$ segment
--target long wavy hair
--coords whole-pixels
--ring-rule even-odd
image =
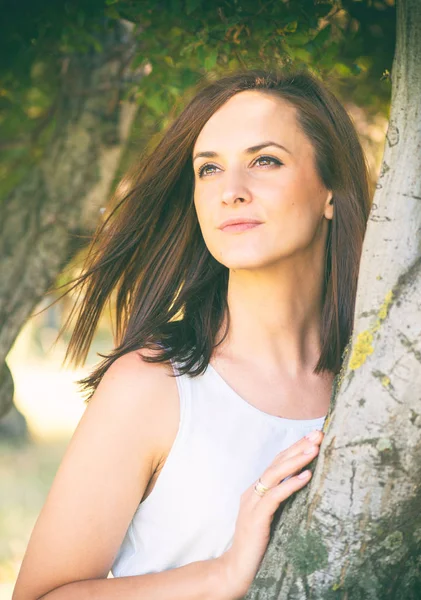
[[[352,333],[359,264],[370,207],[369,179],[366,161],[353,123],[343,106],[328,88],[308,72],[277,72],[254,69],[236,72],[211,83],[202,84],[193,98],[165,132],[154,149],[145,153],[138,165],[129,190],[118,201],[93,235],[82,271],[66,294],[77,286],[81,300],[74,305],[64,327],[77,311],[77,317],[65,357],[76,366],[85,362],[99,319],[107,302],[114,298],[113,328],[115,333],[114,348],[109,354],[99,354],[103,359],[90,375],[78,383],[90,399],[107,369],[119,357],[131,351],[146,348],[156,350],[143,358],[148,362],[166,362],[174,358],[181,373],[194,377],[205,371],[216,343],[216,336],[226,316],[225,339],[229,326],[227,295],[229,269],[213,258],[204,242],[193,203],[194,177],[192,154],[195,142],[206,121],[232,96],[246,90],[257,90],[286,100],[297,109],[298,123],[314,147],[316,170],[325,187],[333,192],[334,213],[329,225],[326,247],[321,322],[321,353],[313,373],[329,371],[337,375],[341,367],[342,355]]]

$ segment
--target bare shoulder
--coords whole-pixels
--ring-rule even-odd
[[[179,408],[176,378],[168,376],[172,373],[171,365],[160,363],[147,363],[137,351],[120,356],[107,370],[87,406],[67,448],[32,534],[21,568],[13,596],[14,600],[33,600],[64,584],[85,579],[106,578],[132,518],[166,447],[171,444],[177,432]]]
[[[133,403],[134,409],[143,403],[142,411],[148,403],[152,407],[165,399],[171,390],[176,391],[176,385],[175,378],[171,376],[173,372],[172,365],[165,363],[149,363],[143,358],[153,356],[156,352],[146,349],[129,352],[116,359],[106,371],[88,406],[96,401],[98,397],[117,400],[119,407],[121,401],[129,404]]]
[[[164,383],[172,372],[172,368],[170,364],[166,363],[155,363],[147,362],[144,357],[154,357],[158,352],[145,348],[129,352],[121,356],[114,361],[103,376],[101,383],[105,380],[111,381],[122,376],[128,376],[132,379],[142,380],[145,384],[154,382],[156,384],[160,382]]]
[[[89,404],[97,402],[100,396],[102,404],[113,403],[113,412],[119,407],[122,411],[122,415],[142,427],[143,422],[148,421],[148,429],[141,432],[148,438],[152,462],[151,467],[153,472],[166,454],[175,437],[179,421],[179,412],[178,391],[171,364],[165,363],[151,363],[144,360],[144,356],[149,357],[155,355],[155,351],[144,348],[127,353],[116,359],[106,372]]]
[[[138,482],[137,504],[150,493],[174,442],[178,431],[180,418],[180,406],[176,381],[171,364],[145,362],[144,357],[154,356],[155,351],[143,348],[122,355],[108,368],[88,405],[86,412],[92,411],[90,420],[100,428],[103,421],[105,431],[108,423],[122,423],[113,436],[113,443],[119,447],[119,453],[124,454],[126,464],[132,463],[131,472],[135,474],[134,481]],[[83,427],[82,421],[78,427]]]

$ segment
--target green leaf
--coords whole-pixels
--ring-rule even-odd
[[[165,113],[168,108],[167,103],[159,94],[155,94],[151,95],[145,95],[144,100],[145,104],[157,114],[160,115]]]
[[[355,74],[357,75],[361,73],[362,69],[362,67],[356,63],[353,63],[351,66],[351,71]]]
[[[325,49],[324,47],[323,53],[321,57],[323,59],[325,58],[335,60],[337,59],[338,53],[340,49],[339,44],[338,42],[331,42]]]
[[[294,47],[297,46],[304,46],[305,44],[309,42],[309,32],[296,32],[298,33],[289,34],[286,39],[287,44]]]
[[[287,23],[296,22],[298,23],[299,16],[295,13],[291,13],[289,14],[284,16],[283,14],[282,18],[283,22]]]
[[[204,62],[204,66],[206,70],[212,70],[215,66],[217,62],[218,55],[218,51],[216,50],[212,50],[206,57]]]
[[[336,72],[341,76],[346,77],[350,75],[352,75],[352,70],[349,66],[342,62],[338,62],[337,64],[336,62],[335,68]]]
[[[196,54],[197,58],[201,64],[205,64],[204,63],[206,60],[207,56],[205,50],[205,48],[203,44],[201,44],[196,50]]]
[[[328,3],[320,3],[315,5],[315,11],[318,17],[325,17],[332,9],[332,4]]]
[[[323,46],[330,37],[331,33],[331,25],[329,24],[320,31],[313,39],[310,43],[312,47],[312,48],[319,49]]]
[[[116,6],[109,6],[105,8],[104,12],[106,16],[112,19],[119,19],[121,18],[119,13],[115,7]]]
[[[202,0],[186,0],[186,14],[188,15],[195,11],[195,10],[201,6],[202,2]]]
[[[300,60],[304,62],[308,63],[310,58],[310,53],[306,48],[302,47],[295,47],[289,49],[289,55],[295,60]]]
[[[297,28],[298,24],[298,22],[297,20],[293,20],[295,21],[288,22],[284,29],[287,32],[295,32]]]

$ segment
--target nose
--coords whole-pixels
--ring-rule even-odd
[[[230,204],[238,202],[240,203],[245,202],[250,202],[251,198],[251,193],[246,183],[244,173],[237,172],[229,174],[225,173],[221,198],[222,202],[226,204]]]

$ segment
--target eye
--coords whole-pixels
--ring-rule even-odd
[[[259,157],[255,160],[255,163],[257,163],[261,161],[268,161],[279,166],[283,164],[280,160],[273,157],[264,155]],[[260,165],[263,166],[272,166],[267,164],[265,165]]]
[[[207,169],[212,168],[216,169],[217,167],[214,165],[210,163],[207,163],[203,165],[198,169],[198,175],[200,178],[204,176],[204,172],[206,177],[207,175]],[[205,172],[206,170],[206,174]]]
[[[261,166],[266,167],[274,165],[280,166],[284,164],[278,159],[267,155],[263,155],[255,159],[253,165],[261,161],[266,161],[266,163],[272,163],[270,164],[261,164]],[[209,172],[208,169],[217,169],[218,167],[211,163],[206,163],[200,167],[197,171],[199,178],[206,177],[216,172],[214,171]]]

